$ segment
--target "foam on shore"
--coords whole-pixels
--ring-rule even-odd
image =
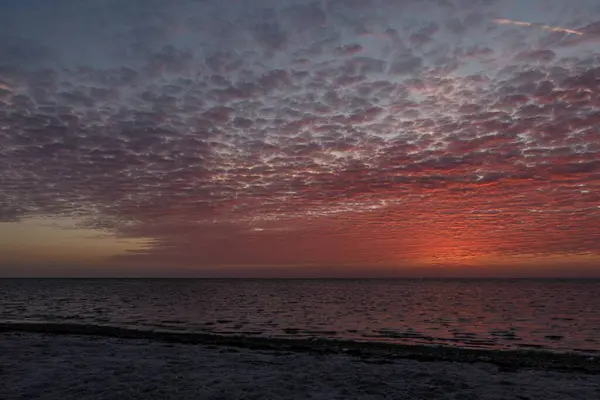
[[[253,349],[301,352],[314,352],[322,354],[345,354],[362,357],[404,358],[422,361],[447,361],[473,363],[484,362],[510,369],[523,368],[585,372],[585,373],[600,374],[600,358],[594,355],[578,353],[563,353],[541,350],[498,350],[465,348],[445,346],[415,345],[316,338],[306,339],[282,338],[272,338],[237,335],[220,335],[207,333],[143,329],[105,325],[64,323],[0,322],[0,332],[23,332],[62,335],[87,335],[119,338],[144,339],[186,344],[207,344],[240,347]]]

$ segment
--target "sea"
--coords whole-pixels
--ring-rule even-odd
[[[369,342],[513,350],[520,349],[565,352],[600,353],[600,280],[462,279],[333,279],[304,280],[239,279],[0,279],[0,323],[80,324],[110,326],[132,329],[157,330],[271,338],[336,339]]]

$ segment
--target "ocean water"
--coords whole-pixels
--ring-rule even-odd
[[[477,348],[508,349],[542,349],[555,351],[600,352],[600,280],[280,280],[91,279],[0,279],[0,322],[19,321],[94,324],[132,328],[200,332],[224,335],[242,335],[268,337],[322,338],[424,345],[441,345]]]

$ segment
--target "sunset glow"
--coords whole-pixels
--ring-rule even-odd
[[[234,0],[221,2],[182,0],[178,1],[100,1],[93,7],[55,2],[6,1],[0,20],[0,192],[0,275],[115,275],[206,276],[505,275],[600,275],[600,8],[596,0],[466,1],[356,0],[350,1]],[[59,221],[42,228],[39,221]]]
[[[531,26],[535,27],[536,26],[548,30],[556,32],[560,32],[573,34],[581,36],[585,33],[578,31],[574,30],[565,28],[549,26],[547,25],[528,22],[521,21],[517,21],[506,19],[495,19],[494,21],[500,24],[504,24],[520,26]]]

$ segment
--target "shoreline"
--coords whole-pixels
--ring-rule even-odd
[[[295,400],[314,399],[332,400],[387,399],[420,400],[426,399],[473,400],[536,400],[591,399],[600,396],[600,376],[571,371],[567,372],[529,369],[510,370],[484,362],[476,363],[441,361],[424,362],[405,358],[368,358],[345,354],[328,354],[314,352],[254,349],[222,345],[176,343],[156,340],[79,335],[15,332],[2,332],[0,336],[0,369],[3,383],[0,387],[0,398],[8,400],[99,400],[156,398],[221,400],[234,399],[291,399]]]
[[[384,360],[405,359],[424,362],[432,362],[489,363],[508,371],[522,369],[530,369],[569,372],[600,375],[600,355],[525,349],[505,350],[467,348],[452,346],[414,345],[379,342],[367,342],[336,339],[315,338],[309,339],[247,336],[237,335],[228,336],[209,333],[137,329],[105,325],[41,322],[0,322],[0,333],[20,332],[53,335],[91,336],[122,339],[137,339],[180,344],[215,345],[254,350],[281,351],[327,355],[346,355],[366,359],[377,359]]]

